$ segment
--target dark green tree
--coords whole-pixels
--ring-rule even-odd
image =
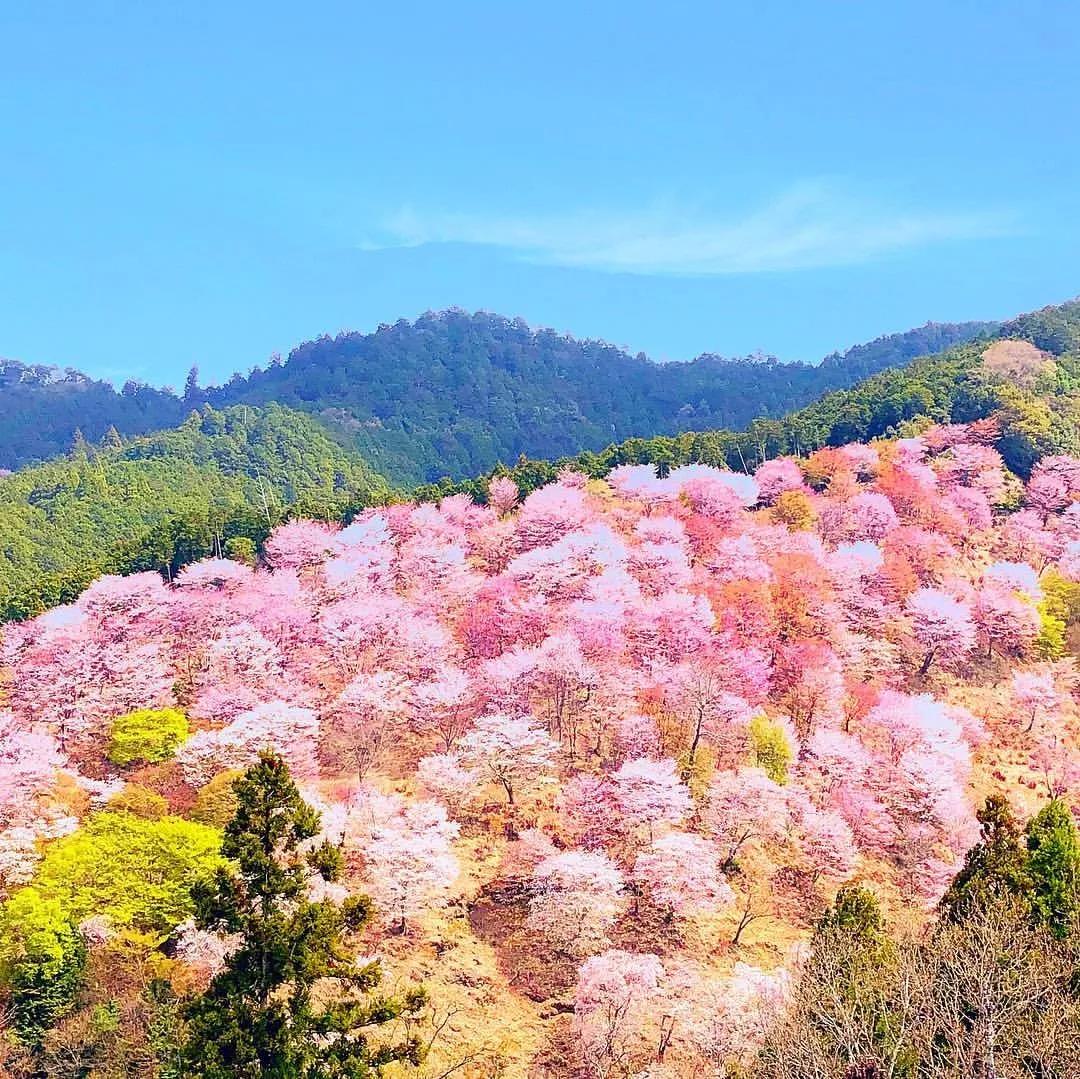
[[[196,402],[200,396],[200,390],[198,382],[199,376],[198,366],[194,365],[189,370],[185,382],[183,396],[184,403],[189,403]]]
[[[1030,904],[1036,919],[1046,925],[1057,938],[1062,939],[1068,934],[1080,907],[1080,843],[1074,818],[1067,804],[1060,800],[1053,800],[1033,817],[1027,826],[1028,872],[1031,882]]]
[[[84,981],[87,954],[84,942],[75,924],[57,900],[45,899],[33,888],[25,888],[15,894],[0,913],[0,981],[8,995],[8,1020],[17,1039],[27,1046],[38,1048],[49,1029],[70,1010]]]
[[[319,815],[303,801],[281,757],[267,752],[234,785],[238,809],[225,829],[222,852],[233,864],[194,888],[197,925],[208,930],[239,935],[240,945],[203,995],[185,1007],[189,1035],[181,1053],[181,1074],[192,1079],[229,1079],[243,1075],[280,1079],[347,1079],[374,1075],[391,1062],[418,1063],[422,1052],[415,1037],[368,1039],[374,1028],[415,1015],[427,999],[420,989],[396,998],[373,994],[382,977],[377,962],[359,966],[345,936],[360,929],[371,915],[368,900],[357,897],[340,904],[306,899],[306,882],[313,870],[329,881],[340,875],[342,861],[339,849],[327,843],[305,854],[304,845],[318,833]]]
[[[952,882],[941,901],[940,908],[943,916],[952,921],[959,920],[969,913],[1007,895],[1024,898],[1029,894],[1028,857],[1021,826],[1014,815],[1007,799],[1001,795],[990,795],[977,813],[981,828],[981,838],[967,853],[964,865]]]
[[[840,887],[833,903],[821,918],[818,928],[819,933],[841,931],[868,941],[875,941],[881,938],[884,932],[884,925],[878,900],[871,890],[859,884],[853,884]]]

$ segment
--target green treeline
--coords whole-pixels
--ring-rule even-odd
[[[686,363],[658,364],[603,342],[581,340],[494,315],[453,310],[381,327],[372,334],[346,333],[301,344],[287,357],[213,388],[200,388],[194,368],[182,396],[130,382],[120,391],[80,374],[0,361],[0,467],[13,468],[68,452],[77,431],[96,444],[112,426],[125,438],[176,425],[193,407],[280,404],[316,417],[385,476],[404,484],[477,473],[523,453],[546,458],[601,448],[615,438],[745,425],[759,415],[779,416],[831,390],[848,386],[876,372],[993,330],[992,324],[930,325],[855,347],[820,364],[780,363],[771,357],[726,358],[708,354]]]
[[[168,576],[188,562],[208,555],[238,552],[257,544],[290,512],[336,520],[357,507],[387,500],[391,493],[387,483],[354,454],[340,446],[311,418],[274,405],[258,410],[240,406],[220,412],[206,406],[176,428],[122,444],[114,434],[97,448],[84,442],[69,456],[0,479],[0,618],[22,618],[75,597],[99,574],[155,569]]]
[[[999,445],[1008,467],[1022,476],[1045,453],[1080,453],[1080,301],[1019,317],[994,335],[873,375],[850,389],[838,390],[781,419],[755,419],[743,431],[715,430],[624,440],[597,452],[583,452],[553,460],[521,458],[511,467],[499,466],[480,477],[456,482],[448,478],[417,488],[418,497],[430,500],[463,491],[483,500],[490,476],[508,474],[525,494],[553,479],[561,467],[570,466],[597,477],[623,464],[654,464],[661,471],[694,462],[748,472],[765,460],[781,455],[804,455],[822,447],[914,433],[929,423],[969,422],[996,414],[1003,428]],[[989,343],[1006,338],[1028,341],[1052,357],[1023,382],[989,366],[982,357]]]

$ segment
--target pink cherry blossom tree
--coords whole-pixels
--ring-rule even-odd
[[[196,786],[202,786],[221,771],[243,769],[252,763],[263,749],[273,749],[285,759],[293,775],[303,780],[318,775],[318,756],[319,722],[314,711],[280,701],[265,703],[242,713],[224,728],[199,731],[181,745],[177,753],[177,759],[188,782]]]
[[[717,772],[710,785],[706,802],[701,812],[702,824],[720,845],[723,866],[732,867],[744,845],[751,841],[762,844],[778,841],[784,834],[789,824],[788,794],[760,768],[743,768],[736,771]]]
[[[674,761],[666,758],[661,760],[641,759],[627,761],[611,775],[611,799],[623,832],[628,834],[642,828],[651,837],[656,829],[682,823],[690,814],[693,805],[689,791],[681,781]]]
[[[570,955],[586,955],[603,947],[607,942],[607,934],[625,906],[623,875],[614,863],[602,852],[564,851],[546,858],[536,866],[527,922],[529,928],[543,937],[556,949]]]
[[[361,849],[366,872],[365,889],[387,922],[394,924],[404,933],[409,922],[425,912],[444,904],[450,888],[459,874],[459,864],[451,844],[458,834],[458,825],[448,819],[445,810],[436,803],[418,801],[405,806],[390,818],[376,823],[370,838]]]
[[[436,672],[436,676],[432,680],[415,685],[412,692],[413,724],[422,731],[437,734],[446,752],[450,752],[467,727],[476,695],[471,680],[466,672],[449,664],[444,664]]]
[[[922,651],[922,657],[919,668],[920,674],[926,674],[935,660],[946,669],[950,669],[967,657],[976,646],[976,630],[970,606],[936,588],[921,588],[908,599],[906,610],[912,622],[912,632]]]
[[[517,503],[519,494],[517,486],[509,477],[501,476],[495,476],[488,483],[488,500],[493,510],[500,516],[510,513]]]
[[[460,758],[464,766],[479,772],[489,781],[498,783],[504,790],[510,805],[515,805],[515,797],[526,791],[534,790],[552,782],[558,745],[530,719],[496,714],[478,718],[473,727],[459,742]]]
[[[669,832],[655,840],[639,854],[634,864],[632,876],[635,884],[650,896],[655,905],[673,917],[687,918],[716,911],[732,903],[734,896],[721,871],[719,851],[713,844],[696,834],[684,832]]]
[[[1025,722],[1024,732],[1030,732],[1040,717],[1052,714],[1062,704],[1062,698],[1055,684],[1052,674],[1040,671],[1015,671],[1012,678],[1012,692],[1014,704]]]
[[[656,955],[610,950],[589,958],[581,965],[574,1000],[573,1035],[586,1073],[596,1079],[607,1079],[611,1076],[640,1074],[641,1069],[656,1058],[660,1038],[658,1009],[665,976],[663,964]]]

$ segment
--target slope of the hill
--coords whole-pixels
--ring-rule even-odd
[[[181,1024],[175,1001],[199,992],[234,944],[190,923],[192,878],[214,865],[213,829],[230,817],[228,780],[267,744],[283,755],[343,858],[340,888],[312,875],[313,899],[369,895],[376,916],[360,944],[382,962],[392,991],[425,982],[432,1004],[411,1030],[432,1049],[417,1078],[748,1075],[766,1024],[783,1012],[805,940],[842,883],[855,879],[872,889],[893,925],[922,926],[980,834],[975,813],[990,792],[1006,793],[1023,817],[1052,805],[1066,817],[1080,790],[1076,665],[1068,639],[1080,612],[1080,459],[1046,457],[1021,489],[979,423],[765,462],[752,476],[692,465],[659,478],[652,467],[623,466],[601,481],[570,470],[522,500],[509,480],[492,483],[486,507],[461,497],[363,510],[347,529],[294,520],[271,534],[258,569],[218,558],[185,568],[170,585],[152,573],[96,581],[74,604],[4,631],[7,694],[0,729],[11,780],[0,787],[0,942],[0,1008],[15,1019],[8,1040],[47,985],[44,1047],[21,1075],[70,1074],[70,1061],[91,1060],[101,1074],[165,1075]],[[922,1068],[941,1052],[890,1026],[887,1041],[909,1076],[972,1076],[976,1071]],[[1041,1066],[1040,1047],[1002,1037],[999,1075],[1067,1076]],[[1005,1001],[1043,1002],[1008,966]],[[1071,903],[1072,878],[1059,877],[1051,900]],[[93,855],[108,850],[108,872],[94,872]],[[843,1066],[806,1075],[855,1075]]]
[[[168,570],[216,550],[235,537],[262,538],[289,507],[305,506],[310,513],[337,519],[347,508],[387,499],[388,485],[351,452],[341,447],[310,417],[272,404],[263,410],[242,406],[222,411],[206,407],[172,430],[101,448],[84,447],[68,456],[0,478],[0,617],[21,617],[73,596],[99,573],[148,568]]]
[[[718,465],[743,471],[782,453],[805,453],[822,446],[916,431],[929,423],[993,418],[1003,432],[999,446],[1010,469],[1024,475],[1038,455],[1080,449],[1080,409],[1076,389],[1080,375],[1080,302],[1026,315],[1002,328],[1013,344],[993,335],[914,362],[905,368],[881,372],[849,390],[836,392],[782,420],[755,420],[743,433],[719,430],[632,439],[562,459],[521,459],[508,472],[525,493],[552,479],[565,462],[597,478],[620,464],[652,462],[664,469],[686,463]],[[207,525],[202,485],[195,483],[195,501],[187,500],[187,488],[136,477],[145,465],[145,446],[157,446],[152,472],[169,471],[160,458],[189,452],[187,437],[169,432],[136,442],[128,450],[84,448],[72,458],[21,471],[0,488],[0,519],[12,522],[0,559],[0,618],[21,617],[68,597],[96,569],[179,566],[210,549],[216,535],[262,535],[267,517],[259,484],[251,479],[235,488],[224,527]],[[308,415],[279,407],[269,409],[279,433],[259,449],[258,469],[275,476],[276,444],[289,456],[287,469],[308,470],[302,493],[310,500],[312,490],[337,492],[323,511],[328,518],[387,493],[387,486]],[[80,480],[81,474],[97,475],[102,466],[89,464],[101,452],[103,461],[124,460],[128,486],[154,492],[151,502],[124,502],[120,512],[114,488]],[[487,486],[486,478],[422,485],[416,497],[431,500],[459,490],[483,500]],[[73,484],[78,513],[42,512],[53,486],[70,499]],[[260,410],[238,406],[226,411],[230,424],[246,425]],[[296,500],[294,488],[284,482],[278,489],[278,516]],[[363,482],[348,477],[358,468]],[[258,475],[249,461],[247,475]]]
[[[72,369],[61,370],[41,365],[28,366],[12,360],[0,360],[0,468],[11,469],[67,453],[80,436],[96,444],[108,435],[111,427],[125,438],[174,426],[189,412],[192,406],[168,391],[129,381],[118,393],[109,382],[96,380]]]
[[[257,371],[208,394],[214,403],[275,401],[315,413],[351,439],[373,466],[397,481],[431,480],[443,475],[464,476],[524,454],[549,457],[602,448],[616,438],[745,425],[757,416],[782,414],[836,388],[850,385],[866,374],[987,332],[986,324],[931,325],[883,340],[822,365],[784,364],[772,359],[727,359],[708,354],[686,363],[657,364],[601,342],[583,341],[485,313],[450,311],[383,327],[373,334],[347,334],[303,344],[281,365]]]
[[[124,438],[177,424],[192,406],[208,401],[219,407],[242,403],[260,406],[275,402],[315,415],[381,471],[399,481],[418,482],[447,474],[461,477],[526,454],[552,456],[602,447],[616,438],[745,424],[759,415],[781,415],[832,389],[850,385],[869,374],[993,330],[991,323],[933,324],[855,347],[818,365],[704,355],[691,362],[659,365],[600,342],[579,340],[488,314],[451,311],[385,326],[371,334],[349,333],[301,344],[287,360],[230,380],[225,386],[200,391],[190,379],[183,398],[129,382],[121,392],[77,373],[0,363],[0,467],[12,468],[69,451],[77,430],[89,441],[97,443],[112,427]]]
[[[955,346],[935,355],[919,358],[903,368],[884,370],[848,389],[835,391],[781,419],[755,419],[744,431],[716,430],[630,439],[612,444],[599,452],[582,452],[559,459],[520,459],[508,468],[499,468],[479,478],[422,485],[416,494],[428,500],[459,491],[483,498],[488,475],[508,473],[525,492],[553,479],[561,466],[570,465],[598,478],[621,464],[654,463],[662,469],[694,462],[744,471],[780,454],[804,454],[824,446],[915,433],[928,424],[993,420],[1001,432],[998,447],[1009,470],[1026,476],[1035,460],[1048,453],[1080,453],[1080,300],[1021,316],[980,340]]]

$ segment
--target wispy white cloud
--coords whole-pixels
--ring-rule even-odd
[[[430,213],[406,205],[385,219],[360,245],[370,250],[444,243],[460,243],[501,248],[529,261],[621,273],[706,275],[741,274],[856,265],[897,253],[940,243],[1014,235],[1016,223],[1005,213],[994,211],[930,211],[885,205],[820,183],[799,185],[744,215],[733,216],[661,205],[635,212],[578,212],[537,216],[463,213]]]

